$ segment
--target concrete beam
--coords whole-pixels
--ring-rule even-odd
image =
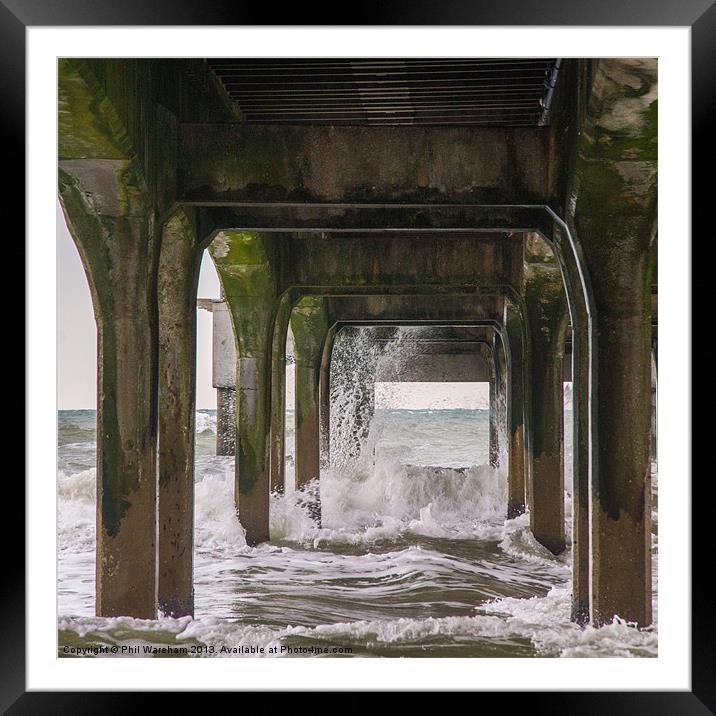
[[[413,237],[383,235],[369,235],[358,241],[344,241],[340,238],[316,237],[287,241],[284,245],[284,270],[282,288],[309,286],[315,289],[321,286],[351,286],[362,287],[422,285],[426,291],[438,286],[445,292],[456,286],[468,286],[488,282],[494,285],[504,284],[517,286],[516,280],[521,270],[516,259],[516,249],[520,242],[520,236],[504,237],[500,235],[467,237],[435,235],[422,237],[418,248]]]
[[[439,323],[454,325],[461,323],[482,323],[491,321],[499,323],[503,320],[505,289],[494,289],[487,294],[445,295],[438,296],[429,294],[338,296],[332,296],[327,299],[329,322],[381,324],[386,323],[396,325]]]
[[[225,205],[261,201],[340,202],[525,203],[546,203],[550,184],[550,135],[547,128],[440,127],[365,127],[283,126],[236,124],[182,124],[180,131],[180,193],[183,201],[201,204],[221,203]]]
[[[480,343],[470,343],[473,352],[463,354],[434,352],[428,353],[422,352],[409,340],[406,347],[410,352],[410,356],[397,367],[392,365],[382,367],[377,370],[375,378],[377,382],[490,382],[490,371],[489,367],[479,352]]]

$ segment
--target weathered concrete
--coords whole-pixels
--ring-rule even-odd
[[[483,350],[485,344],[480,341],[463,342],[460,352],[456,352],[456,346],[438,340],[415,340],[407,342],[406,349],[410,354],[398,367],[394,364],[380,365],[376,374],[376,382],[490,382],[490,354],[485,354]]]
[[[430,293],[417,294],[411,293],[388,295],[362,295],[328,296],[327,303],[330,325],[336,322],[375,325],[379,324],[408,325],[429,323],[447,325],[501,323],[504,316],[505,295],[512,295],[506,287],[486,288],[484,292],[447,294],[438,296]]]
[[[90,287],[98,333],[97,392],[97,504],[96,615],[101,616],[130,616],[153,619],[156,614],[156,528],[157,350],[158,330],[156,290],[159,242],[155,239],[155,216],[147,190],[146,179],[124,123],[81,62],[61,60],[59,69],[60,95],[59,194],[68,227],[78,248]]]
[[[206,203],[259,202],[348,202],[389,201],[407,203],[417,201],[496,204],[503,203],[526,204],[544,202],[549,186],[549,131],[545,128],[445,127],[366,127],[270,126],[231,124],[184,124],[181,129],[181,192],[183,200]]]
[[[177,201],[195,205],[198,235],[234,226],[220,235],[217,259],[231,309],[239,352],[237,455],[237,500],[250,543],[268,538],[269,440],[269,402],[280,402],[280,370],[271,371],[279,296],[294,288],[305,294],[368,294],[368,309],[382,295],[403,295],[378,311],[380,322],[437,322],[454,294],[468,305],[451,311],[452,320],[470,322],[498,312],[510,378],[509,400],[510,514],[524,504],[524,475],[529,476],[540,429],[529,430],[535,407],[524,372],[533,373],[521,315],[522,258],[516,261],[514,233],[535,230],[552,240],[564,280],[573,332],[574,404],[574,619],[602,624],[616,614],[644,625],[651,621],[649,470],[649,352],[651,300],[655,288],[656,118],[656,60],[566,60],[555,95],[550,127],[536,129],[259,127],[238,124],[240,115],[201,60],[64,60],[60,62],[59,167],[61,201],[89,278],[98,326],[98,510],[97,613],[152,616],[155,591],[156,467],[159,334],[159,243],[155,225],[182,210]],[[176,355],[164,347],[165,389],[177,399],[166,407],[180,418],[168,431],[185,429],[192,390],[187,389],[186,339],[178,335]],[[473,310],[489,289],[511,291],[507,305]],[[351,322],[369,322],[358,304]],[[192,267],[182,259],[176,271],[190,274]],[[529,479],[530,504],[540,498]],[[280,237],[267,236],[256,229],[281,231]]]
[[[269,424],[271,377],[271,351],[274,321],[278,303],[275,274],[275,245],[270,236],[246,232],[220,232],[213,240],[209,248],[222,284],[223,294],[231,312],[236,340],[238,363],[236,383],[237,387],[236,481],[235,498],[240,521],[245,530],[248,545],[269,540],[269,491],[270,487]]]
[[[328,319],[324,298],[311,296],[302,298],[295,307],[291,315],[291,329],[294,337],[296,381],[295,426],[295,487],[301,489],[320,477],[320,440],[319,395],[320,368],[324,344],[328,330]]]
[[[339,328],[337,324],[333,324],[327,331],[321,358],[319,381],[319,413],[321,444],[321,467],[326,468],[330,466],[331,446],[330,436],[331,406],[330,378],[332,354],[336,335]]]
[[[231,456],[235,455],[236,420],[236,392],[235,388],[220,388],[217,388],[217,417],[216,440],[216,454],[219,456]]]
[[[477,349],[479,354],[486,369],[485,376],[489,385],[489,433],[488,456],[489,464],[495,468],[499,466],[500,442],[498,410],[498,394],[496,358],[494,354],[493,335],[488,335],[485,341],[479,343]]]
[[[294,299],[289,291],[281,297],[274,323],[272,343],[271,372],[270,448],[270,491],[280,493],[285,490],[285,424],[286,402],[286,347],[289,323]]]
[[[508,455],[508,496],[507,515],[510,519],[524,513],[527,498],[528,472],[531,461],[529,457],[529,431],[526,426],[529,419],[528,408],[528,398],[526,385],[529,357],[527,353],[525,319],[520,306],[512,300],[505,300],[504,305],[504,314],[503,323],[504,329],[503,340],[508,374],[507,387]]]
[[[658,439],[658,392],[657,369],[656,352],[654,342],[652,340],[651,379],[651,429],[650,452],[650,458],[652,462],[657,460],[658,450],[657,451]]]
[[[594,413],[591,429],[593,455],[591,529],[592,546],[591,617],[596,624],[610,622],[615,614],[641,625],[651,624],[651,534],[649,439],[650,404],[651,276],[651,246],[655,238],[657,147],[657,60],[601,60],[583,64],[592,82],[583,84],[583,112],[570,200],[574,230],[583,250],[585,270],[589,272],[596,311],[592,341],[592,401]]]
[[[179,209],[164,225],[160,253],[157,290],[159,321],[158,447],[158,483],[157,596],[159,612],[174,617],[193,615],[194,604],[193,585],[194,479],[196,351],[196,296],[201,258],[192,214]]]
[[[508,431],[507,413],[508,395],[508,378],[507,361],[503,339],[497,331],[493,331],[492,348],[493,369],[494,379],[491,384],[490,401],[490,429],[491,433],[490,452],[490,464],[494,467],[500,467],[502,462],[502,455],[507,453],[507,446],[503,447],[503,441],[507,441]]]
[[[476,236],[483,234],[509,234],[537,231],[548,237],[552,232],[552,219],[544,204],[467,204],[449,205],[430,203],[343,203],[317,204],[294,202],[254,202],[246,204],[221,204],[187,201],[185,205],[196,206],[203,234],[226,228],[241,230],[289,234],[300,240],[324,234],[323,239],[335,236],[352,239],[383,235],[422,238],[429,234]]]
[[[530,523],[534,538],[554,554],[560,554],[565,548],[564,509],[564,474],[563,375],[564,347],[568,322],[567,302],[561,272],[552,251],[545,241],[536,235],[528,235],[526,243],[525,284],[525,299],[530,341],[531,434],[532,444]]]
[[[236,347],[230,311],[225,301],[221,300],[200,298],[197,302],[199,308],[212,312],[212,386],[216,389],[217,405],[216,455],[230,456],[235,454],[236,417]]]

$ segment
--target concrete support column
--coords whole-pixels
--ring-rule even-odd
[[[497,381],[498,371],[495,363],[496,359],[492,342],[488,343],[480,343],[478,348],[480,356],[488,367],[489,373],[489,448],[488,453],[490,466],[496,469],[499,465],[500,444],[499,421],[499,410],[498,403],[499,399]]]
[[[652,622],[651,587],[651,478],[649,454],[651,398],[650,367],[652,261],[656,227],[657,173],[657,63],[654,58],[582,60],[578,67],[585,81],[579,85],[578,99],[579,117],[573,174],[569,182],[567,204],[575,241],[580,246],[582,274],[589,277],[591,294],[590,373],[591,518],[591,619],[597,625],[611,622],[615,615],[644,627]]]
[[[505,302],[505,329],[508,379],[507,410],[508,432],[508,506],[507,515],[510,520],[525,512],[528,462],[527,456],[526,415],[526,406],[525,364],[527,357],[525,348],[523,318],[520,314],[519,308],[510,301]]]
[[[650,457],[652,462],[657,461],[658,451],[658,387],[657,364],[657,350],[656,339],[652,338],[651,365],[651,428]]]
[[[158,422],[158,550],[157,589],[158,607],[161,613],[174,617],[193,615],[194,604],[193,587],[193,539],[196,353],[196,296],[201,256],[196,239],[193,216],[179,210],[164,226],[160,255],[158,279],[159,338]]]
[[[593,342],[589,329],[590,322],[587,298],[585,291],[583,258],[576,243],[570,242],[563,225],[555,222],[554,229],[555,254],[560,263],[572,328],[572,394],[573,422],[569,427],[573,432],[572,476],[572,619],[581,625],[589,622],[591,613],[590,598],[591,589],[590,584],[591,542],[590,525],[590,483],[594,457],[592,449],[592,438],[596,433],[592,421],[590,350]]]
[[[531,430],[532,457],[530,519],[532,532],[536,539],[554,554],[560,554],[565,548],[564,519],[564,474],[563,375],[564,347],[568,322],[567,304],[561,273],[551,250],[544,240],[536,236],[529,236],[526,246],[525,292],[530,342]]]
[[[226,388],[220,387],[216,389],[217,391],[217,424],[216,447],[216,454],[220,456],[233,456],[235,452],[236,420],[236,392],[235,388]]]
[[[286,348],[288,329],[293,303],[293,298],[287,294],[281,298],[274,324],[272,343],[271,391],[270,440],[271,445],[270,462],[270,492],[283,493],[285,488],[285,421],[286,399]]]
[[[274,321],[279,303],[277,296],[275,272],[275,245],[270,236],[258,233],[227,230],[218,233],[209,248],[221,280],[224,297],[230,310],[235,334],[237,358],[236,395],[236,468],[235,501],[240,521],[246,532],[246,544],[253,545],[269,540],[270,434],[271,352]]]
[[[212,385],[217,391],[217,410],[216,455],[231,456],[235,455],[236,413],[236,344],[230,309],[225,301],[210,301],[213,328],[212,337]]]
[[[615,614],[641,625],[651,624],[651,475],[650,452],[651,392],[651,295],[648,248],[650,229],[639,217],[611,217],[603,221],[583,217],[580,223],[581,235],[590,236],[585,251],[591,277],[597,311],[596,323],[598,338],[595,360],[598,367],[598,384],[592,398],[596,403],[598,469],[592,477],[592,620],[598,624],[610,622]]]
[[[320,432],[319,409],[319,381],[322,353],[328,329],[325,303],[323,297],[304,297],[294,309],[291,316],[291,329],[294,337],[296,378],[295,481],[297,489],[302,489],[320,477]]]
[[[97,466],[96,615],[105,617],[116,616],[156,617],[156,541],[157,337],[156,284],[159,245],[154,236],[154,214],[142,203],[147,194],[135,160],[117,161],[111,164],[79,160],[60,164],[59,175],[60,198],[68,226],[78,248],[90,285],[98,334],[97,389]],[[106,186],[117,188],[127,200],[123,205],[112,197],[95,195],[90,202],[90,188],[84,185],[84,176],[107,172]],[[76,167],[87,162],[94,165],[86,170]]]
[[[491,436],[493,429],[497,436],[495,443],[496,451],[490,453],[490,464],[496,468],[501,466],[502,458],[505,449],[504,442],[508,436],[507,413],[507,397],[508,391],[507,382],[508,378],[506,356],[502,338],[497,331],[493,334],[492,345],[492,352],[494,379],[490,395],[490,424]]]

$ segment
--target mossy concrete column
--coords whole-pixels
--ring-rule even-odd
[[[567,302],[561,272],[551,249],[544,240],[535,235],[529,235],[526,244],[525,273],[525,296],[530,344],[531,433],[532,456],[530,522],[534,538],[554,554],[560,554],[565,548],[564,511],[564,477],[563,372],[564,350],[568,320]]]
[[[231,312],[237,347],[236,409],[237,425],[235,459],[236,472],[235,499],[240,521],[246,532],[247,544],[254,545],[269,540],[270,436],[269,420],[271,380],[271,354],[273,327],[278,304],[276,284],[276,247],[273,238],[265,234],[224,229],[216,235],[209,248],[221,281],[224,297]]]
[[[656,225],[657,150],[657,63],[656,59],[597,60],[587,64],[590,76],[585,95],[585,110],[578,142],[570,205],[574,231],[583,251],[584,267],[590,277],[595,313],[591,363],[594,418],[591,442],[594,458],[591,487],[591,535],[592,541],[591,614],[594,624],[610,623],[615,615],[645,627],[652,622],[651,585],[651,490],[649,448],[651,400],[650,370],[652,254]]]
[[[291,314],[291,329],[294,337],[295,353],[296,386],[295,437],[295,483],[297,489],[302,489],[320,477],[320,440],[319,393],[320,369],[323,349],[328,329],[325,301],[322,297],[310,296],[300,300]]]
[[[505,302],[504,331],[508,374],[507,389],[508,455],[508,504],[507,515],[510,520],[525,512],[528,462],[527,456],[526,415],[527,406],[526,399],[526,353],[524,319],[518,306],[509,300]]]
[[[101,616],[128,616],[153,619],[156,614],[155,584],[157,385],[156,247],[152,218],[138,207],[135,214],[114,216],[99,211],[87,197],[83,182],[60,168],[60,197],[69,229],[78,247],[90,283],[98,334],[97,389],[97,470],[96,615]],[[130,188],[136,180],[131,164],[127,164],[112,178]]]
[[[96,615],[105,617],[120,616],[151,618],[156,617],[156,535],[157,341],[158,326],[156,289],[159,243],[156,238],[154,205],[143,168],[123,122],[84,61],[61,60],[59,64],[59,194],[67,225],[79,251],[90,287],[98,335],[97,386],[97,444]]]
[[[158,421],[158,490],[157,587],[158,607],[161,613],[174,617],[193,615],[193,545],[194,477],[197,289],[201,254],[196,238],[193,215],[189,211],[179,210],[163,225],[158,277],[159,341]]]
[[[283,493],[285,488],[285,421],[286,399],[286,348],[288,329],[294,298],[288,293],[281,297],[274,324],[272,343],[271,374],[271,395],[270,440],[271,445],[270,462],[270,489],[272,493]]]

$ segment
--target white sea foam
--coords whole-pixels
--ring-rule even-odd
[[[217,416],[214,414],[197,411],[195,415],[195,431],[198,433],[212,433],[216,434],[217,424]]]
[[[60,448],[62,470],[58,472],[59,630],[84,644],[123,643],[202,644],[214,647],[214,655],[239,655],[231,649],[298,644],[351,644],[359,655],[410,655],[415,649],[450,648],[457,655],[533,655],[572,657],[657,655],[656,629],[640,630],[618,619],[601,628],[579,627],[570,620],[571,549],[556,558],[532,537],[527,514],[505,521],[507,482],[505,471],[485,466],[486,416],[431,413],[378,414],[366,431],[361,397],[354,389],[356,374],[331,383],[340,392],[331,443],[333,462],[320,476],[321,526],[312,519],[309,506],[314,496],[293,489],[290,460],[286,472],[286,492],[270,496],[271,543],[249,548],[235,510],[233,459],[197,454],[195,493],[195,564],[196,618],[146,620],[93,618],[96,476],[94,468],[75,471],[73,466],[92,464],[86,445],[71,443]],[[196,412],[196,435],[216,433],[216,415]],[[385,358],[365,345],[350,348],[358,371],[361,353],[374,363]],[[571,495],[564,493],[567,536],[571,528]],[[658,545],[655,503],[653,549]],[[288,425],[287,445],[292,445],[292,425]],[[568,439],[566,479],[572,445]],[[654,591],[658,583],[654,558]],[[658,483],[654,464],[653,485]]]

